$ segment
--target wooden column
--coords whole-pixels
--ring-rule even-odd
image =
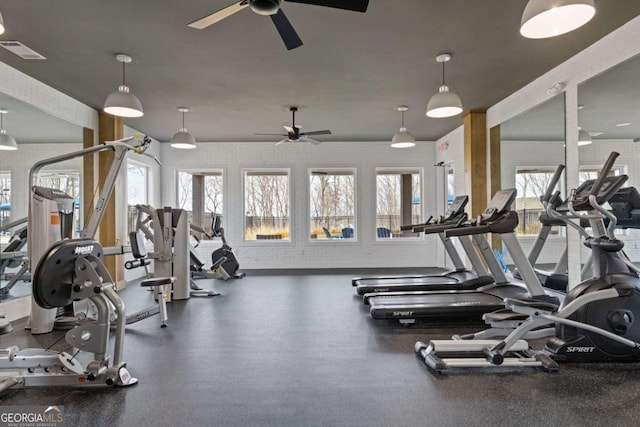
[[[499,125],[492,127],[489,131],[489,153],[490,175],[490,180],[489,197],[493,197],[496,192],[502,189],[501,180],[501,141],[500,126]],[[491,242],[492,248],[502,251],[502,241],[498,235],[492,235],[492,240]]]
[[[119,238],[117,224],[118,216],[122,216],[125,211],[124,206],[118,206],[117,200],[120,192],[118,186],[115,187],[104,212],[97,239],[103,247],[113,246],[123,244]],[[123,138],[123,119],[100,111],[99,116],[99,143],[117,140]],[[123,289],[126,285],[124,278],[124,260],[122,255],[105,257],[105,264],[116,286],[116,289]],[[99,186],[102,188],[114,156],[113,152],[101,152],[99,155]]]
[[[201,174],[192,174],[192,223],[203,228],[205,216],[205,198],[204,194],[205,190],[204,185],[205,177]],[[196,234],[198,238],[203,237],[196,233]]]
[[[466,186],[470,199],[468,211],[472,217],[480,215],[486,207],[487,203],[487,155],[486,120],[486,112],[482,111],[470,111],[464,115],[464,158]]]
[[[412,192],[412,174],[402,174],[401,177],[401,225],[407,225],[412,223]]]

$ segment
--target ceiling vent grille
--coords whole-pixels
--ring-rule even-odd
[[[16,41],[0,41],[0,46],[8,50],[18,56],[24,59],[29,60],[42,60],[46,59],[45,57],[26,46],[20,42]]]

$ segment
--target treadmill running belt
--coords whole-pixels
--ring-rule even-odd
[[[413,295],[388,296],[377,295],[369,299],[371,317],[375,319],[406,319],[451,316],[467,316],[472,317],[481,316],[485,313],[504,308],[504,298],[481,292],[464,292],[466,293],[448,294]]]

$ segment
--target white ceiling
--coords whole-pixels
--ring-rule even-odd
[[[127,120],[127,124],[166,142],[182,123],[177,106],[188,105],[193,111],[186,116],[186,125],[199,141],[266,141],[272,138],[253,135],[257,132],[278,132],[291,121],[289,105],[300,105],[297,121],[307,130],[331,129],[333,133],[324,140],[389,140],[400,124],[400,115],[395,110],[396,105],[407,104],[406,126],[420,140],[434,140],[462,124],[462,118],[430,119],[424,116],[426,104],[441,82],[441,69],[434,59],[439,52],[453,52],[453,61],[447,65],[447,83],[461,96],[465,110],[486,109],[633,18],[640,14],[640,0],[595,1],[598,11],[595,18],[583,28],[561,37],[544,40],[522,39],[517,30],[526,0],[370,0],[369,10],[364,14],[284,1],[282,7],[305,44],[296,50],[287,51],[269,19],[255,14],[247,9],[202,31],[190,29],[185,24],[230,4],[229,0],[184,0],[179,2],[135,1],[61,0],[53,2],[0,0],[0,6],[7,30],[0,40],[19,40],[48,58],[44,61],[25,61],[0,48],[0,60],[98,110],[106,97],[120,82],[121,66],[113,57],[118,51],[132,55],[135,61],[127,66],[127,83],[145,105],[144,118]],[[18,140],[32,141],[29,132],[43,131],[54,142],[57,132],[55,124],[37,116],[27,120],[27,126],[12,131]],[[17,113],[7,117],[6,129],[18,124]]]

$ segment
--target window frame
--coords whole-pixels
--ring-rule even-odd
[[[274,243],[277,244],[294,244],[296,219],[293,214],[296,210],[294,204],[294,197],[295,191],[294,187],[293,172],[291,167],[277,167],[247,167],[241,169],[242,177],[242,213],[242,230],[243,242],[246,243],[261,245]],[[247,178],[249,174],[258,175],[286,176],[288,192],[287,197],[288,213],[288,236],[285,238],[263,239],[247,239],[247,208],[246,204],[248,199],[246,193]]]
[[[358,191],[357,168],[353,167],[311,167],[307,169],[307,201],[308,205],[307,232],[308,240],[314,243],[320,242],[323,243],[329,242],[351,243],[358,241]],[[336,238],[313,238],[311,224],[312,218],[311,197],[312,199],[311,183],[314,172],[326,173],[331,175],[353,176],[353,222],[348,224],[353,226],[353,236],[348,238],[344,238],[340,236]]]
[[[390,237],[379,237],[378,232],[378,199],[379,195],[378,186],[378,175],[401,175],[409,173],[413,175],[418,175],[420,180],[418,187],[420,202],[418,213],[418,218],[416,223],[422,222],[425,217],[426,208],[424,201],[425,190],[424,187],[424,167],[420,166],[401,166],[397,167],[393,166],[376,166],[374,172],[375,175],[373,217],[374,217],[374,228],[371,232],[373,233],[376,242],[411,242],[422,241],[424,237],[423,233],[417,233],[413,236],[394,236],[394,232],[392,229]],[[400,212],[400,222],[401,220],[402,212]]]

